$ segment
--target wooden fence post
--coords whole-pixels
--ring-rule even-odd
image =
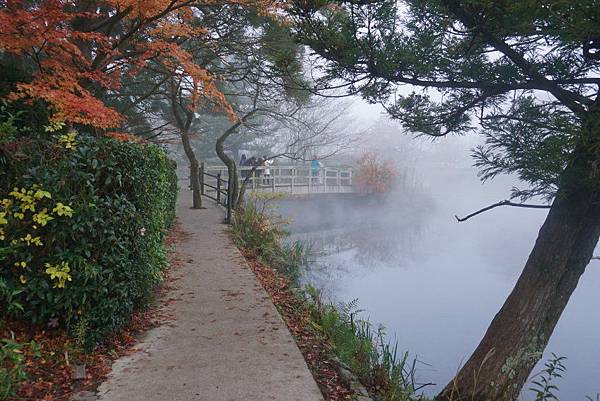
[[[205,195],[204,183],[204,179],[205,163],[203,162],[201,162],[199,174],[200,187],[201,191],[201,195]]]
[[[273,167],[270,172],[273,174],[270,174],[271,184],[272,191],[274,194],[275,190],[275,186],[276,188],[275,181],[275,170]]]
[[[217,175],[216,194],[216,198],[217,204],[220,204],[221,196],[221,173],[220,171]]]
[[[227,197],[227,207],[226,222],[227,224],[231,224],[232,210],[232,199],[233,195],[231,192],[231,182],[232,178],[228,176],[227,185],[227,193],[226,191]]]

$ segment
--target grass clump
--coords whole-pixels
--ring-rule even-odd
[[[29,343],[24,344],[16,341],[13,334],[10,338],[6,338],[0,339],[0,401],[8,398],[17,396],[17,392],[21,382],[28,379],[28,375],[26,371],[26,359],[24,354],[27,349],[34,357],[40,358],[41,354],[39,345],[33,340]]]
[[[27,375],[25,371],[24,357],[22,349],[23,345],[11,339],[0,339],[0,400],[15,396],[20,382],[27,379]]]
[[[428,384],[418,384],[415,379],[416,367],[416,360],[409,358],[408,352],[398,353],[398,344],[387,341],[384,327],[380,325],[376,328],[368,321],[359,317],[362,310],[358,309],[358,300],[354,300],[337,306],[323,301],[319,290],[311,286],[306,286],[307,305],[312,320],[316,328],[322,332],[329,340],[337,357],[346,365],[371,392],[377,395],[379,400],[392,401],[426,400],[423,396],[416,393]]]
[[[300,242],[288,243],[283,242],[289,233],[283,228],[287,221],[275,214],[276,207],[275,203],[286,195],[282,193],[251,193],[241,209],[235,215],[233,229],[233,238],[237,245],[245,248],[256,254],[261,262],[275,269],[297,285],[301,267],[307,264],[309,253],[309,249]]]

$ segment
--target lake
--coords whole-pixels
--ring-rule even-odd
[[[482,207],[506,198],[514,180],[507,177],[482,185],[471,168],[428,168],[426,175],[414,170],[396,192],[384,199],[332,200],[322,201],[317,197],[300,201],[289,200],[282,203],[280,212],[293,220],[289,227],[291,239],[312,243],[315,254],[301,279],[319,288],[334,302],[357,300],[371,322],[383,324],[390,339],[419,360],[418,380],[437,384],[426,389],[426,394],[433,395],[449,381],[478,344],[490,322],[513,287],[525,263],[547,211],[516,208],[498,208],[459,224],[453,215],[466,215]],[[567,357],[565,377],[557,382],[560,388],[559,397],[562,401],[583,400],[600,392],[600,322],[596,308],[600,306],[600,261],[592,261],[564,313],[551,339],[543,360],[547,360],[551,352]],[[525,391],[523,399],[534,400],[533,392]]]

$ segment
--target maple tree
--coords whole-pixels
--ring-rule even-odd
[[[161,76],[161,83],[173,78],[185,79],[191,83],[189,93],[192,105],[204,97],[233,116],[233,112],[217,86],[214,76],[204,67],[196,62],[184,45],[191,39],[210,39],[211,31],[192,22],[203,14],[203,8],[218,4],[214,1],[160,0],[145,1],[117,0],[79,2],[64,0],[27,1],[21,0],[0,1],[0,49],[3,53],[2,58],[11,60],[13,65],[21,65],[27,76],[13,83],[5,97],[10,101],[23,100],[28,102],[41,99],[51,112],[50,120],[83,125],[103,129],[119,127],[126,119],[114,101],[130,78],[144,71]],[[225,3],[251,8],[265,14],[274,12],[279,6],[277,0],[232,0]],[[158,90],[160,84],[144,90]],[[112,99],[112,107],[108,104],[107,99]]]
[[[394,181],[398,174],[397,170],[390,161],[383,161],[378,158],[376,153],[368,152],[361,156],[357,163],[356,172],[353,178],[354,184],[360,192],[367,193],[383,194],[389,192],[392,188]]]

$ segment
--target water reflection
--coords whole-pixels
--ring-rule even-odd
[[[422,365],[419,371],[421,382],[432,381],[438,384],[426,392],[433,394],[450,379],[474,349],[515,283],[530,251],[545,215],[544,211],[520,209],[499,209],[465,223],[457,224],[453,216],[458,213],[467,213],[503,198],[512,184],[509,179],[482,186],[471,170],[448,169],[424,181],[418,190],[400,193],[386,200],[338,203],[335,212],[327,212],[332,206],[313,199],[309,210],[299,211],[292,204],[282,208],[283,213],[302,222],[290,226],[293,238],[313,243],[317,256],[305,273],[304,281],[323,289],[332,300],[346,301],[358,298],[362,309],[368,310],[371,321],[382,322],[402,347],[429,365]],[[569,358],[566,362],[568,372],[560,383],[562,401],[581,400],[600,391],[600,323],[594,311],[600,300],[600,261],[588,267],[550,342],[545,358],[551,351]],[[316,218],[313,225],[307,224],[309,211],[325,210],[324,215]],[[523,399],[533,400],[533,393],[526,392]],[[325,217],[334,214],[334,220]]]

